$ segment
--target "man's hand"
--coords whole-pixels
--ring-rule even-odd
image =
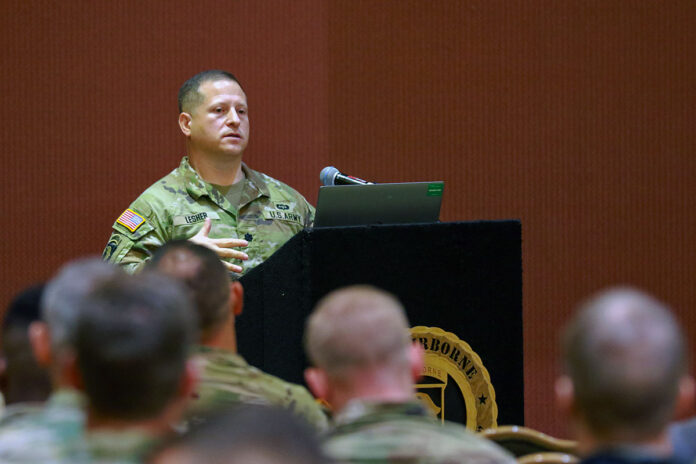
[[[232,258],[242,260],[248,260],[248,255],[241,251],[230,249],[237,247],[244,247],[248,246],[248,241],[241,239],[214,239],[209,237],[211,226],[211,218],[206,218],[203,226],[197,234],[189,239],[192,242],[206,247],[212,249],[220,258]],[[242,267],[222,260],[227,269],[234,272],[241,273],[243,269]]]

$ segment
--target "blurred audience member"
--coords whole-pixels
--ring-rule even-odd
[[[194,349],[200,377],[190,417],[194,420],[207,410],[239,403],[271,404],[283,407],[301,416],[320,431],[326,428],[327,420],[322,410],[312,396],[304,387],[290,383],[265,373],[251,366],[238,354],[221,346],[226,337],[235,341],[235,316],[241,315],[243,303],[243,287],[238,281],[230,281],[228,272],[218,257],[212,250],[185,240],[170,242],[158,249],[148,267],[181,280],[189,288],[197,310],[199,325],[199,343]]]
[[[664,463],[681,462],[673,455],[667,432],[667,425],[678,409],[688,407],[693,399],[694,382],[687,374],[686,350],[684,336],[671,312],[664,304],[636,290],[619,288],[606,291],[592,298],[584,304],[566,328],[563,340],[563,357],[565,373],[555,384],[559,406],[570,415],[585,463],[599,464],[646,463]]]
[[[321,300],[308,320],[305,336],[307,354],[316,367],[308,368],[305,373],[308,384],[317,397],[325,399],[336,412],[334,428],[326,438],[325,448],[330,456],[342,462],[505,463],[513,463],[514,459],[496,445],[475,435],[459,424],[448,422],[444,424],[430,414],[416,398],[414,382],[420,375],[423,365],[423,351],[419,344],[411,342],[408,323],[402,306],[391,294],[368,286],[355,286],[334,291]]]
[[[0,336],[2,341],[2,356],[0,360],[0,388],[6,405],[17,403],[44,402],[48,397],[51,391],[51,383],[46,369],[38,365],[31,347],[29,336],[29,326],[40,319],[40,303],[44,288],[42,284],[30,287],[19,293],[10,304],[5,313]]]
[[[80,305],[80,316],[75,334],[76,364],[73,374],[74,383],[83,387],[87,399],[87,431],[85,438],[71,455],[70,460],[105,463],[120,463],[141,462],[154,444],[172,431],[170,425],[180,420],[194,387],[193,368],[187,364],[188,353],[194,338],[195,321],[192,306],[185,289],[171,278],[153,273],[135,276],[119,276],[101,284]]]
[[[29,334],[37,361],[48,369],[53,391],[43,408],[32,404],[18,404],[13,407],[11,414],[6,414],[0,422],[0,462],[6,463],[15,462],[52,462],[58,460],[68,444],[79,438],[83,434],[85,416],[83,396],[75,389],[71,377],[75,364],[74,339],[80,304],[87,294],[99,283],[121,273],[118,268],[97,258],[78,259],[65,265],[45,287],[41,302],[41,321],[31,323]]]
[[[254,405],[243,405],[222,413],[215,414],[185,435],[157,453],[150,462],[155,464],[319,464],[328,462],[321,449],[312,429],[287,410]]]

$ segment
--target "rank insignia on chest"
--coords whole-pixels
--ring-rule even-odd
[[[145,218],[140,215],[131,209],[127,209],[120,215],[116,222],[128,228],[131,232],[135,232],[141,225],[145,223]]]

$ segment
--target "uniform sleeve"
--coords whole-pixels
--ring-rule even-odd
[[[305,199],[303,200],[305,201],[307,208],[308,212],[306,216],[304,227],[309,228],[313,227],[315,216],[315,207],[314,207]]]
[[[121,265],[128,273],[137,273],[143,266],[152,256],[155,250],[163,245],[167,240],[162,227],[156,216],[146,204],[140,204],[136,202],[116,219],[113,225],[113,230],[102,256],[105,261]]]
[[[303,195],[298,192],[293,190],[296,200],[297,207],[301,209],[301,212],[304,219],[303,227],[308,228],[313,227],[315,216],[315,209],[306,199]]]

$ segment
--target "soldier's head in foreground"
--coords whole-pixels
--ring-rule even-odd
[[[170,278],[154,273],[145,273],[135,276],[121,275],[100,284],[80,304],[80,315],[75,334],[75,343],[78,370],[76,374],[77,382],[82,384],[89,401],[88,411],[89,423],[95,427],[115,421],[122,423],[144,421],[157,422],[163,430],[178,419],[193,388],[193,373],[187,363],[188,353],[193,340],[195,324],[194,315],[188,295],[179,283]]]
[[[79,319],[79,310],[82,302],[91,291],[102,282],[122,274],[119,268],[98,258],[82,258],[69,262],[61,268],[52,280],[47,283],[41,299],[41,320],[30,324],[30,336],[36,358],[39,363],[49,368],[54,388],[68,386],[70,382],[65,376],[67,371],[75,360],[74,346],[76,329]]]
[[[51,392],[51,383],[46,369],[38,364],[33,353],[29,338],[29,326],[40,319],[40,302],[44,287],[43,285],[35,285],[24,290],[15,296],[5,312],[0,336],[1,342],[0,371],[0,390],[3,394],[6,404],[29,401],[34,402],[44,401]]]
[[[230,281],[229,274],[217,255],[212,250],[185,240],[178,240],[169,242],[157,250],[149,264],[149,268],[170,276],[184,283],[189,290],[198,316],[200,335],[200,343],[205,344],[213,342],[220,336],[225,328],[231,326],[231,335],[234,335],[234,317],[241,314],[243,306],[243,289],[239,281]]]
[[[393,295],[370,286],[353,286],[337,290],[324,297],[317,305],[307,322],[305,333],[305,349],[314,367],[306,370],[305,377],[310,388],[316,396],[325,399],[335,410],[339,410],[352,398],[367,398],[398,401],[413,399],[414,395],[414,380],[420,375],[423,364],[423,351],[419,344],[412,343],[407,319],[402,305]]]
[[[665,440],[665,427],[680,407],[686,407],[693,399],[693,381],[687,374],[686,344],[684,336],[675,318],[664,304],[637,290],[626,288],[617,288],[595,295],[582,305],[564,332],[562,348],[565,374],[556,382],[556,393],[560,405],[572,418],[581,447],[587,452],[600,447],[621,444],[652,443],[657,451],[670,452]]]
[[[327,462],[314,433],[306,424],[287,410],[254,405],[243,405],[214,414],[201,424],[156,453],[150,461],[154,464],[195,464],[199,463],[220,464],[315,464]]]

